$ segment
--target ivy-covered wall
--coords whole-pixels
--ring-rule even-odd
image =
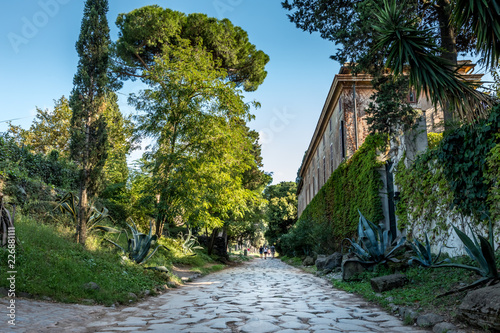
[[[428,232],[432,237],[444,242],[451,232],[451,225],[462,226],[471,221],[475,227],[487,223],[490,217],[494,223],[498,221],[500,216],[500,106],[496,106],[487,120],[471,125],[465,125],[446,134],[440,142],[435,136],[429,142],[435,143],[424,153],[418,157],[414,164],[407,168],[401,160],[398,165],[396,175],[396,183],[400,191],[400,200],[397,206],[398,223],[400,227],[406,227],[410,235]]]
[[[378,222],[384,218],[379,192],[383,184],[378,169],[384,163],[377,160],[377,148],[385,146],[386,140],[380,136],[368,136],[363,144],[349,160],[343,163],[338,167],[304,210],[296,223],[287,234],[283,235],[279,240],[282,251],[287,255],[301,255],[308,254],[313,251],[317,253],[330,253],[340,250],[340,243],[344,238],[355,236],[359,217],[358,208],[368,219]]]

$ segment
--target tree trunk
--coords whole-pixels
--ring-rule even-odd
[[[85,126],[85,131],[84,154],[83,165],[80,186],[80,196],[78,216],[77,237],[77,242],[85,246],[87,235],[87,227],[86,223],[88,219],[88,211],[89,213],[88,204],[89,168],[90,160],[90,136],[91,118],[93,102],[91,101],[88,105],[84,104],[84,108],[86,109]]]
[[[87,234],[87,225],[86,225],[88,210],[88,195],[86,187],[83,180],[80,190],[80,200],[78,206],[79,208],[78,213],[77,236],[77,242],[83,245],[85,245]]]
[[[454,27],[449,24],[452,10],[452,7],[449,0],[439,0],[436,9],[440,29],[441,41],[441,47],[443,51],[440,57],[446,60],[451,64],[451,69],[454,70],[457,64],[457,57],[456,32]],[[448,105],[442,105],[445,129],[449,129],[454,119],[453,112]]]
[[[212,231],[212,234],[208,243],[207,250],[208,255],[210,255],[212,254],[215,243],[215,239],[217,234],[218,234],[219,228],[218,230],[217,228]]]

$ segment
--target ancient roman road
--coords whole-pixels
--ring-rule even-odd
[[[15,332],[197,332],[249,332],[253,333],[280,332],[426,332],[410,326],[404,326],[400,320],[373,306],[356,296],[334,289],[327,281],[289,266],[276,259],[256,259],[240,266],[231,268],[200,278],[180,288],[172,289],[159,297],[152,297],[131,307],[116,308],[36,302],[27,300],[18,304],[18,319]],[[2,299],[0,306],[4,306],[6,299]]]

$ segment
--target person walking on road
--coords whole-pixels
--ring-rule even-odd
[[[272,260],[275,256],[275,247],[273,244],[270,248],[271,254],[271,258]]]
[[[267,246],[264,246],[264,259],[267,259],[268,251],[268,250]]]
[[[259,249],[260,257],[262,260],[264,249],[264,248],[262,245]]]

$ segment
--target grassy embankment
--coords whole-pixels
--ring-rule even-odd
[[[16,295],[27,293],[36,298],[50,299],[61,302],[111,305],[112,304],[127,304],[136,298],[130,292],[140,297],[148,293],[153,295],[170,287],[174,287],[180,283],[180,279],[173,274],[144,269],[144,266],[165,266],[171,271],[172,265],[181,265],[203,275],[226,267],[216,262],[203,251],[197,250],[196,257],[183,253],[181,248],[175,240],[164,238],[160,242],[171,250],[169,251],[162,248],[144,265],[138,265],[128,259],[111,244],[102,241],[104,235],[97,231],[90,234],[85,248],[71,240],[74,233],[73,228],[43,224],[28,217],[20,217],[16,222],[16,235],[20,241],[16,248],[14,269],[7,268],[8,253],[5,248],[0,249],[0,287],[8,287],[7,271],[17,270],[15,283]],[[84,285],[94,281],[99,286],[98,290],[87,289]],[[124,234],[117,241],[116,236],[105,235],[124,245],[126,241]]]

